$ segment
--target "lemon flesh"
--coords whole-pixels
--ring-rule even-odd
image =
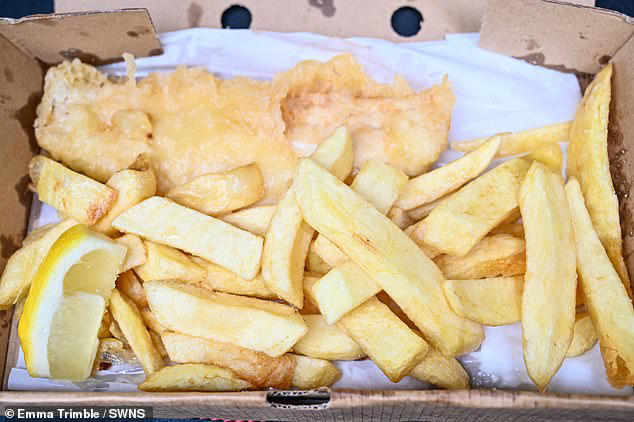
[[[98,295],[80,292],[74,292],[62,297],[57,311],[54,315],[51,323],[50,336],[48,340],[48,357],[50,376],[55,379],[84,380],[90,376],[99,341],[96,334],[99,329],[106,303],[103,297]],[[67,333],[73,335],[73,341],[69,341]]]
[[[18,332],[24,352],[26,365],[31,376],[73,380],[81,380],[89,378],[95,356],[98,332],[103,313],[126,253],[126,247],[82,225],[77,225],[66,231],[53,245],[35,275],[18,327]]]

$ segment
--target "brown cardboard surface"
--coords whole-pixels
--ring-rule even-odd
[[[147,11],[142,9],[131,9],[123,11],[116,11],[114,16],[110,14],[98,13],[39,15],[21,19],[0,19],[0,33],[29,54],[47,64],[53,64],[76,57],[87,63],[96,65],[120,60],[123,53],[128,52],[140,57],[163,53],[160,44]]]
[[[20,246],[25,233],[32,194],[28,191],[28,164],[37,149],[33,129],[33,122],[35,118],[35,109],[41,96],[43,73],[37,62],[0,35],[0,161],[2,165],[0,171],[0,247],[0,268],[4,268],[7,259]],[[9,331],[13,310],[0,311],[0,378],[5,360]]]
[[[572,71],[595,74],[607,62],[634,32],[634,20],[618,13],[600,9],[545,0],[490,0],[482,22],[480,42],[481,47],[530,62],[564,71]]]
[[[613,183],[619,199],[622,231],[624,242],[624,257],[630,275],[634,274],[634,199],[631,187],[634,182],[634,123],[634,35],[618,52],[612,60],[613,65],[612,96],[610,107],[608,134],[608,150]]]
[[[631,421],[634,413],[634,397],[600,397],[478,390],[447,391],[439,390],[415,391],[358,391],[342,390],[330,392],[330,401],[323,405],[298,405],[294,406],[271,403],[268,392],[216,393],[39,393],[33,392],[11,393],[0,393],[0,403],[7,405],[23,405],[37,403],[41,405],[94,405],[153,406],[154,417],[197,417],[208,418],[309,421],[348,421],[352,420],[377,421],[498,421],[506,420],[521,421],[541,421],[550,420],[578,422],[583,420],[604,421]]]
[[[367,0],[259,0],[245,0],[238,2],[231,0],[216,0],[212,2],[193,0],[178,2],[167,0],[102,0],[98,2],[91,0],[55,0],[55,7],[58,12],[113,9],[127,7],[144,7],[148,9],[159,32],[195,27],[221,28],[221,17],[223,12],[232,5],[238,4],[248,8],[252,15],[251,29],[287,32],[306,31],[341,37],[364,36],[382,38],[395,41],[414,41],[440,39],[447,33],[466,32],[478,32],[485,8],[486,0],[384,0],[372,2],[371,7]],[[403,6],[413,7],[420,11],[424,19],[420,33],[410,37],[402,37],[392,30],[390,20],[393,12]],[[575,3],[593,7],[595,0],[568,0]]]
[[[126,7],[146,7],[149,11],[158,31],[162,32],[193,27],[221,27],[221,16],[226,9],[237,4],[248,8],[252,16],[251,29],[287,32],[312,32],[341,37],[375,37],[398,41],[416,41],[442,38],[446,33],[465,32],[478,32],[486,0],[383,0],[370,2],[366,0],[244,0],[237,2],[233,0],[217,0],[213,1],[191,0],[180,2],[168,0],[102,0],[98,2],[89,0],[56,0],[55,7],[58,12],[114,9]],[[421,31],[413,37],[403,37],[394,32],[390,22],[393,12],[404,5],[420,10],[424,20]],[[586,4],[591,0],[583,0]]]

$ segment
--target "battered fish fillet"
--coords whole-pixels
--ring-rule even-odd
[[[390,164],[413,176],[427,170],[446,147],[451,113],[455,99],[447,81],[422,92],[415,93],[402,78],[397,78],[393,84],[379,84],[370,78],[352,56],[343,54],[325,63],[307,61],[279,74],[269,83],[240,77],[228,80],[220,80],[204,69],[183,67],[168,73],[154,73],[137,83],[132,76],[127,82],[110,80],[95,68],[75,60],[50,68],[46,75],[44,96],[38,108],[35,130],[38,143],[55,158],[74,170],[104,182],[115,172],[132,165],[140,154],[145,154],[155,171],[159,195],[207,173],[224,171],[255,162],[264,179],[265,195],[260,204],[275,203],[289,186],[298,157],[310,155],[321,141],[342,124],[348,125],[355,147],[355,169],[369,159],[376,159]]]

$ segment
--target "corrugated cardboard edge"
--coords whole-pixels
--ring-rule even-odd
[[[36,15],[18,19],[0,18],[0,33],[29,55],[48,65],[79,57],[83,62],[95,65],[105,64],[120,60],[123,53],[128,52],[140,57],[163,54],[159,39],[148,11],[144,9],[129,9],[95,12],[65,13],[46,15]]]
[[[426,420],[443,421],[466,420],[504,420],[512,417],[514,421],[525,420],[547,420],[570,421],[590,420],[631,421],[634,414],[634,397],[611,397],[476,390],[445,391],[441,390],[415,391],[361,391],[342,390],[331,392],[328,404],[322,409],[289,406],[285,409],[267,402],[267,392],[215,393],[40,393],[34,392],[0,393],[0,403],[7,405],[25,405],[35,403],[42,405],[90,405],[153,406],[154,417],[188,417],[307,421],[338,421],[361,420],[367,421]]]
[[[634,33],[634,19],[613,11],[550,0],[489,0],[482,23],[479,45],[483,48],[557,70],[586,74],[595,74],[619,49]]]
[[[612,177],[615,190],[619,199],[621,223],[625,261],[631,277],[634,273],[634,199],[632,189],[634,181],[634,45],[634,35],[616,54],[611,61],[613,65],[612,94],[610,105],[608,136],[608,150]]]

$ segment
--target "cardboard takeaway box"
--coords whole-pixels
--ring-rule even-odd
[[[481,32],[480,46],[541,65],[576,74],[582,86],[608,61],[614,64],[613,93],[610,112],[609,151],[612,174],[619,199],[626,261],[630,274],[634,273],[634,195],[630,195],[634,170],[634,20],[614,12],[593,8],[593,0],[576,0],[575,4],[543,0],[407,0],[385,0],[370,3],[363,0],[310,0],[303,2],[288,0],[243,0],[239,3],[251,12],[251,28],[282,31],[310,31],[336,36],[371,36],[400,41],[440,39],[448,32]],[[221,27],[222,13],[234,3],[229,0],[177,2],[166,0],[104,0],[97,2],[82,0],[56,0],[58,14],[36,16],[18,20],[0,19],[0,150],[2,166],[0,175],[0,269],[25,236],[31,198],[28,189],[27,163],[38,150],[32,128],[37,104],[42,93],[43,75],[48,66],[76,57],[94,65],[118,60],[126,50],[139,57],[160,54],[162,50],[156,32],[198,26]],[[12,320],[13,310],[0,312],[0,374],[3,378],[0,406],[11,404],[106,405],[153,405],[155,417],[189,417],[276,420],[417,420],[434,421],[457,420],[634,420],[634,396],[609,397],[484,390],[458,391],[427,390],[421,391],[341,391],[325,389],[306,392],[265,391],[236,393],[94,393],[6,392],[8,374],[17,357],[17,318]],[[422,30],[410,37],[400,37],[390,26],[391,13],[403,6],[417,9],[423,16]]]

